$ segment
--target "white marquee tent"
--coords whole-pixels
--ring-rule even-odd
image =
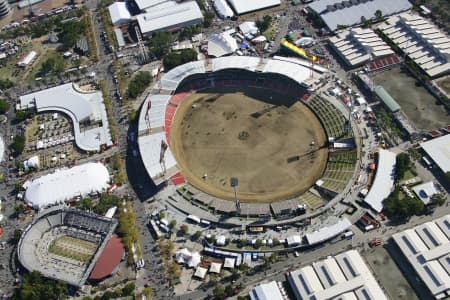
[[[33,180],[25,192],[25,201],[31,206],[36,209],[40,209],[55,204],[64,202],[72,199],[78,196],[84,196],[92,192],[99,192],[108,189],[110,178],[107,168],[102,163],[87,163],[68,169],[59,169],[52,173]]]

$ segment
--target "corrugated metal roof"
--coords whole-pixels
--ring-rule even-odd
[[[390,111],[391,112],[395,112],[399,111],[401,107],[400,106],[390,95],[382,86],[376,86],[374,90],[375,93],[388,108]]]
[[[142,33],[148,33],[163,30],[169,30],[177,27],[193,25],[200,22],[203,17],[202,13],[198,5],[195,1],[190,1],[171,6],[156,10],[156,9],[151,12],[137,15],[136,18]]]
[[[361,23],[361,17],[363,16],[367,19],[374,18],[376,10],[380,10],[383,15],[389,15],[408,10],[413,6],[408,0],[398,0],[394,1],[388,0],[376,0],[368,1],[363,3],[359,2],[336,0],[317,0],[307,6],[320,15],[329,29],[333,31],[337,29],[338,25],[350,26]]]
[[[259,10],[270,7],[279,5],[281,4],[280,0],[229,0],[230,5],[233,7],[237,14],[244,14],[253,11]]]

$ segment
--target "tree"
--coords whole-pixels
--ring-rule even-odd
[[[85,209],[83,210],[88,210],[92,209],[93,205],[92,200],[90,197],[83,197],[77,204],[78,208]]]
[[[262,240],[261,239],[257,239],[254,246],[255,246],[256,249],[259,249],[262,245]]]
[[[413,215],[417,215],[421,214],[424,210],[424,206],[423,202],[419,199],[414,197],[407,197],[400,199],[400,188],[396,187],[392,193],[383,201],[384,211],[387,216],[392,219],[396,219],[403,220],[408,218]]]
[[[437,206],[442,206],[446,201],[446,195],[443,193],[438,193],[431,196],[431,201],[432,205]]]
[[[149,46],[150,53],[158,59],[164,56],[168,51],[173,41],[173,38],[170,32],[161,31],[153,34],[152,37],[150,47]]]
[[[243,263],[239,265],[239,270],[243,272],[244,273],[246,273],[249,269],[249,267],[247,263]]]
[[[9,103],[5,100],[4,99],[0,99],[0,114],[3,114],[9,111],[10,107]]]
[[[169,224],[170,228],[174,228],[176,226],[177,222],[174,218],[173,220],[171,220]]]
[[[132,282],[127,283],[123,288],[122,291],[124,296],[131,296],[133,293],[135,289],[135,284]]]
[[[197,240],[202,236],[202,231],[196,231],[194,235],[194,239]]]
[[[30,300],[53,299],[63,299],[67,298],[67,287],[60,282],[48,279],[43,278],[38,271],[32,271],[32,272],[23,276],[23,283],[20,288],[16,290],[14,294],[13,299],[20,300]]]
[[[211,26],[213,22],[215,16],[213,12],[209,11],[205,11],[207,12],[204,12],[203,17],[204,17],[203,22],[204,27],[208,27],[207,28]]]
[[[375,17],[377,21],[381,21],[383,17],[383,14],[381,10],[376,10],[374,16],[375,14]]]
[[[184,49],[178,52],[172,52],[166,55],[163,60],[164,67],[166,71],[167,71],[179,65],[185,64],[185,63],[197,60],[197,55],[198,55],[196,51],[192,49]]]
[[[11,146],[14,152],[18,155],[22,153],[25,147],[25,136],[21,134],[14,136],[13,142]]]
[[[130,82],[128,86],[128,90],[127,91],[129,96],[134,99],[140,95],[148,86],[152,81],[152,78],[150,73],[146,71],[144,71],[136,74]]]
[[[223,286],[219,284],[216,284],[214,289],[213,292],[216,297],[220,299],[223,299],[225,295],[225,290]]]
[[[181,233],[185,235],[187,234],[189,229],[188,225],[184,224],[183,223],[180,227],[180,229]]]
[[[410,168],[410,163],[411,163],[409,154],[405,153],[401,153],[396,156],[396,166],[395,164],[396,172],[396,178],[397,180],[401,180],[404,176],[405,172]]]
[[[234,289],[232,285],[230,284],[226,286],[224,291],[227,297],[230,297],[234,295]]]
[[[265,15],[262,20],[260,19],[256,20],[256,25],[260,31],[261,33],[266,31],[270,26],[272,21],[272,17],[269,15]]]
[[[164,218],[165,217],[165,213],[162,211],[161,210],[158,214],[158,217],[160,220]]]
[[[0,88],[1,90],[5,90],[11,88],[11,87],[15,85],[14,84],[11,80],[7,79],[0,79]]]
[[[65,67],[65,61],[62,57],[58,56],[52,56],[42,63],[40,71],[40,73],[44,76],[48,74],[58,74],[64,71]]]

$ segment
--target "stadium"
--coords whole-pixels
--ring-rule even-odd
[[[40,213],[23,231],[18,244],[17,253],[20,264],[29,271],[39,271],[43,276],[64,282],[76,287],[81,287],[88,279],[99,280],[115,272],[125,250],[120,241],[113,233],[117,225],[116,220],[65,206],[54,206]]]
[[[332,104],[319,96],[308,95],[328,70],[303,61],[276,56],[270,59],[230,56],[203,61],[192,62],[170,70],[155,85],[143,105],[139,120],[139,147],[145,168],[156,185],[165,182],[181,186],[180,190],[187,200],[194,200],[218,212],[230,213],[237,210],[233,201],[236,196],[230,184],[232,178],[238,178],[237,197],[241,203],[242,214],[265,215],[295,209],[302,194],[311,194],[310,189],[320,190],[334,196],[344,189],[354,172],[357,158],[352,129],[343,113]]]

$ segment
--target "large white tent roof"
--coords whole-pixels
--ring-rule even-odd
[[[226,33],[222,33],[220,34],[215,34],[211,35],[208,39],[208,54],[215,57],[220,57],[235,52],[238,48],[238,46],[236,40],[228,34]]]
[[[270,7],[279,5],[281,4],[280,0],[229,0],[229,2],[234,9],[238,15],[247,13],[253,11],[259,10]]]
[[[450,171],[450,135],[446,135],[423,143],[421,145],[424,150],[428,154],[444,173],[445,173]]]
[[[84,196],[92,192],[99,192],[105,190],[109,185],[108,183],[110,179],[108,171],[104,165],[100,163],[87,163],[68,169],[59,169],[52,173],[41,177],[32,181],[25,193],[25,200],[30,205],[36,209],[40,209],[55,204],[67,201],[77,196]]]
[[[52,112],[56,111],[63,112],[72,119],[74,129],[75,141],[78,147],[86,151],[99,151],[102,144],[106,144],[108,146],[112,146],[113,144],[109,130],[109,122],[101,91],[82,91],[75,83],[67,83],[47,89],[21,96],[19,109],[36,108],[37,112]],[[80,122],[88,119],[92,121],[101,121],[102,126],[81,130],[80,127]]]
[[[126,6],[126,2],[115,2],[108,7],[108,8],[112,23],[115,25],[129,21],[131,19],[131,15]]]
[[[379,150],[377,170],[375,178],[371,188],[364,201],[372,207],[376,212],[381,212],[383,208],[383,200],[387,198],[391,192],[394,182],[395,169],[396,159],[396,154],[387,150],[381,149]]]

